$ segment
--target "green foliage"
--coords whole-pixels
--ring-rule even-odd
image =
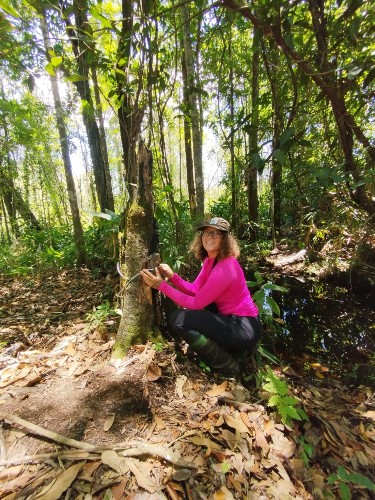
[[[348,473],[344,467],[340,466],[336,474],[331,474],[328,478],[328,484],[332,485],[336,483],[338,484],[339,492],[341,500],[350,500],[352,497],[350,489],[348,484],[356,485],[367,489],[373,493],[375,490],[375,484],[365,476],[359,473]]]
[[[105,213],[89,211],[87,213],[93,217],[92,225],[87,228],[84,234],[85,240],[86,250],[89,260],[91,266],[106,271],[114,267],[114,263],[117,259],[118,255],[118,234],[121,216],[107,209]]]
[[[314,446],[306,442],[304,436],[302,436],[299,440],[300,454],[301,458],[303,461],[306,467],[308,467],[310,461],[314,454],[315,450]]]
[[[253,298],[259,309],[261,315],[265,322],[268,322],[273,319],[274,315],[280,316],[280,309],[278,305],[271,295],[272,291],[287,292],[288,290],[287,288],[268,282],[266,282],[258,271],[254,272],[255,281],[247,281],[248,288],[259,288],[252,295]]]
[[[198,366],[203,370],[201,371],[207,372],[205,373],[209,373],[211,372],[211,368],[203,361],[200,361]]]
[[[91,329],[102,329],[106,321],[112,317],[118,317],[118,311],[111,308],[109,301],[105,301],[105,302],[96,307],[93,308],[92,312],[86,314],[86,318],[89,322]]]
[[[158,352],[162,352],[164,350],[165,346],[162,342],[156,342],[152,344],[152,348],[156,351]]]
[[[155,214],[158,222],[159,236],[162,260],[167,263],[177,272],[184,263],[186,259],[187,253],[195,232],[195,224],[190,215],[188,203],[186,200],[176,201],[174,198],[177,192],[170,186],[166,186],[161,189],[155,188],[155,196],[157,200]],[[173,201],[175,216],[171,211],[169,200],[170,195],[173,197]]]
[[[34,271],[39,271],[49,269],[61,269],[62,267],[74,265],[74,251],[71,233],[68,227],[55,228],[45,229],[38,231],[27,228],[25,229],[19,239],[12,244],[4,244],[1,249],[0,266],[0,272],[12,275],[27,275]]]
[[[72,230],[69,226],[56,226],[43,229],[39,231],[25,227],[18,239],[13,244],[3,244],[0,248],[0,272],[12,275],[26,275],[34,272],[46,270],[57,270],[67,267],[74,267],[76,258],[75,248],[73,239]],[[119,216],[115,214],[102,214],[106,217],[95,216],[92,224],[85,230],[84,235],[87,253],[91,267],[107,271],[113,267],[117,254],[117,245]]]
[[[289,425],[294,419],[299,421],[304,420],[309,421],[305,411],[297,406],[299,403],[297,399],[289,395],[289,389],[285,381],[276,376],[270,368],[267,368],[267,370],[260,373],[260,377],[262,381],[262,389],[270,393],[268,404],[269,407],[275,407],[281,418],[281,420],[285,425]]]

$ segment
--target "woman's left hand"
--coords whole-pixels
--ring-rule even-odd
[[[140,273],[146,284],[153,288],[158,289],[158,288],[163,281],[164,281],[159,272],[158,268],[155,268],[155,275],[151,273],[148,269],[143,269]]]

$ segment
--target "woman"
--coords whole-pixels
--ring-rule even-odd
[[[174,332],[191,346],[205,363],[220,373],[227,376],[238,376],[240,372],[239,365],[232,355],[236,351],[242,353],[252,350],[260,337],[261,329],[258,309],[254,302],[248,289],[243,271],[238,262],[239,250],[236,240],[230,233],[230,224],[223,218],[214,217],[197,228],[199,232],[192,243],[192,249],[196,257],[203,262],[202,269],[193,283],[186,282],[166,264],[161,264],[155,271],[155,276],[145,268],[141,273],[144,280],[149,286],[157,289],[183,308],[173,312],[170,319],[171,326]],[[162,278],[168,278],[168,283]]]

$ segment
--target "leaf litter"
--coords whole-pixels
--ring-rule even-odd
[[[318,377],[312,382],[292,368],[275,368],[309,416],[309,422],[297,422],[288,426],[281,423],[279,416],[268,407],[264,393],[202,371],[186,357],[181,357],[172,342],[166,342],[162,351],[153,349],[151,344],[134,346],[125,359],[112,361],[111,352],[116,324],[109,321],[104,332],[91,329],[86,314],[105,300],[109,289],[116,289],[116,282],[94,279],[88,271],[74,271],[27,281],[0,277],[1,313],[0,330],[3,346],[0,352],[0,498],[10,499],[172,499],[289,499],[338,498],[337,485],[328,485],[328,477],[342,466],[349,472],[374,477],[375,449],[375,406],[371,389],[363,386],[347,388],[338,378]],[[354,498],[371,498],[371,492],[358,484],[350,484]]]

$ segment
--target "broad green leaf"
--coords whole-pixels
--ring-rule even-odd
[[[359,66],[353,66],[348,73],[348,75],[347,75],[349,79],[353,79],[359,75],[362,72],[363,68]]]
[[[87,81],[88,79],[88,77],[81,75],[75,74],[77,75],[73,75],[66,77],[66,81],[68,81],[72,83],[80,81]]]
[[[309,421],[309,417],[308,416],[304,410],[300,408],[297,408],[297,410],[299,414],[303,420]]]
[[[280,149],[276,149],[275,151],[274,149],[272,156],[282,165],[284,165],[286,161],[287,157],[285,153],[285,152]]]
[[[63,58],[60,56],[55,56],[51,58],[51,61],[50,61],[53,66],[56,67],[60,66],[62,62]]]
[[[297,410],[294,406],[282,405],[281,405],[278,410],[282,418],[283,423],[286,423],[292,419],[300,421],[301,419],[300,415],[298,414]]]
[[[351,496],[350,488],[343,482],[341,482],[339,486],[340,492],[341,500],[351,500],[352,497]]]
[[[8,14],[16,18],[20,18],[21,17],[20,15],[14,7],[9,3],[4,0],[0,0],[0,8]]]
[[[267,297],[267,299],[266,300],[268,305],[270,306],[272,311],[279,316],[280,316],[280,309],[278,305],[275,300],[271,297]]]
[[[281,286],[270,283],[266,283],[263,287],[264,289],[277,291],[284,292],[288,292],[289,290],[288,288]]]
[[[348,478],[348,474],[346,470],[343,466],[339,466],[338,470],[338,474],[340,479],[347,480]]]
[[[85,212],[94,217],[98,217],[103,218],[109,220],[113,219],[112,218],[110,215],[102,212],[97,212],[89,210],[85,210],[87,211]]]
[[[55,70],[53,65],[49,61],[45,67],[45,70],[50,74],[48,75],[55,76],[56,76]]]
[[[364,487],[371,491],[375,491],[375,484],[369,479],[365,476],[359,473],[350,473],[347,475],[347,479],[353,483]]]
[[[294,397],[286,395],[282,399],[282,404],[286,405],[290,405],[294,406],[299,403],[298,402]]]
[[[276,364],[280,362],[280,361],[277,357],[272,354],[262,346],[259,346],[258,349],[259,354],[263,357],[267,358],[268,359],[272,362]]]
[[[101,23],[101,25],[105,28],[112,28],[112,24],[110,20],[109,20],[104,16],[93,6],[91,6],[89,10],[90,14]]]
[[[280,139],[280,146],[281,146],[287,142],[294,134],[294,129],[293,127],[289,127],[281,134]]]
[[[276,394],[269,399],[267,406],[273,407],[277,407],[279,406],[281,402],[281,398],[280,395]],[[267,385],[263,387],[266,391],[267,389]]]

